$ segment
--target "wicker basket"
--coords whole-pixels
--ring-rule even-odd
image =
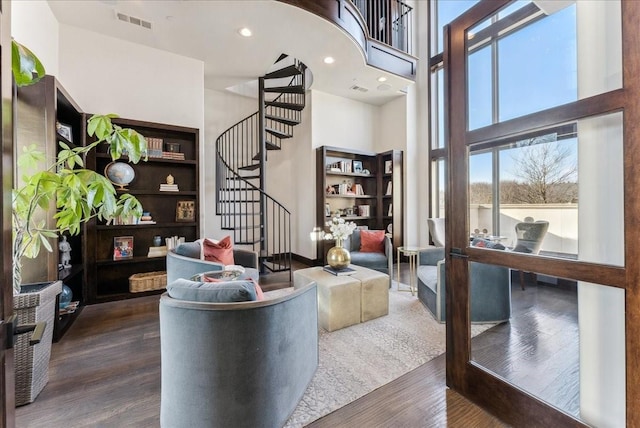
[[[157,271],[155,272],[151,272],[134,274],[129,277],[129,289],[131,293],[163,289],[166,288],[167,280],[167,276],[166,271]]]
[[[19,324],[24,324],[38,322],[47,322],[41,342],[33,346],[29,346],[30,333],[22,334],[17,336],[14,350],[15,354],[15,405],[19,406],[33,402],[48,382],[48,368],[50,357],[54,325],[56,297],[62,290],[62,281],[55,281],[38,291],[23,293],[14,296],[13,304],[14,312],[17,316]],[[23,290],[30,287],[24,286]]]

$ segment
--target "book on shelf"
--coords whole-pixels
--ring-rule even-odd
[[[155,247],[149,247],[148,256],[146,256],[150,258],[153,257],[159,257],[166,256],[167,252],[167,246],[159,246]]]
[[[360,205],[358,208],[359,214],[360,216],[365,217],[369,217],[370,215],[370,206],[368,205]]]
[[[351,275],[357,272],[356,271],[356,270],[348,267],[340,270],[336,270],[330,266],[326,264],[323,268],[323,270],[336,276],[342,276]]]
[[[179,191],[178,185],[176,184],[169,184],[161,183],[159,189],[161,191],[172,191],[176,192]]]
[[[185,160],[185,155],[184,153],[176,152],[170,152],[165,151],[161,152],[161,158],[165,159],[176,160]]]
[[[388,196],[392,195],[392,181],[389,181],[387,187],[386,191],[386,195]]]
[[[162,151],[163,143],[163,139],[159,138],[146,138],[147,144],[147,154],[149,158],[163,158],[163,149]]]
[[[141,225],[144,224],[156,224],[156,221],[152,220],[139,220],[137,224]]]

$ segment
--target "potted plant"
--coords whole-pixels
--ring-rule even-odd
[[[29,346],[27,335],[18,336],[15,348],[16,362],[16,405],[32,402],[48,381],[48,365],[50,354],[56,296],[62,289],[59,281],[53,282],[54,286],[22,285],[22,257],[35,258],[43,248],[48,251],[53,251],[52,241],[65,232],[77,236],[83,223],[95,217],[107,220],[121,215],[139,218],[143,211],[138,200],[130,194],[124,193],[118,196],[113,184],[104,176],[84,167],[86,155],[100,145],[107,144],[114,162],[126,152],[130,162],[137,163],[146,155],[147,143],[143,136],[131,129],[124,129],[112,123],[116,115],[93,115],[88,121],[87,133],[96,140],[86,146],[72,147],[60,141],[56,159],[47,165],[45,155],[34,145],[26,147],[17,160],[22,182],[15,185],[12,194],[12,224],[13,238],[12,247],[13,269],[14,310],[17,314],[19,323],[47,322],[44,339],[37,345]],[[16,84],[20,86],[34,84],[44,76],[44,68],[38,59],[26,48],[14,41],[12,48],[12,69]],[[55,227],[48,227],[42,219],[52,206],[56,206]]]

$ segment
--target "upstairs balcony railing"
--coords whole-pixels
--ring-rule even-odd
[[[413,8],[399,0],[350,0],[361,13],[367,24],[370,33],[370,37],[404,52],[412,54],[411,39],[412,41],[411,14]]]

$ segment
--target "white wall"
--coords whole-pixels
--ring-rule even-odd
[[[205,90],[204,94],[205,114],[205,141],[202,145],[204,150],[201,156],[202,199],[201,204],[203,216],[201,224],[201,233],[203,237],[219,238],[229,234],[228,230],[220,230],[220,217],[215,215],[215,140],[228,128],[258,110],[257,99],[236,95],[232,93],[210,90]]]
[[[58,35],[59,25],[49,6],[48,2],[40,0],[34,1],[13,1],[11,11],[12,31],[12,35],[15,40],[28,48],[38,57],[44,66],[47,74],[57,76],[59,69],[58,65],[59,45]]]
[[[92,113],[116,112],[121,117],[204,129],[204,66],[201,61],[114,38],[66,25],[60,25],[60,71],[58,79],[85,111]]]
[[[336,96],[315,90],[310,91],[313,108],[311,113],[312,123],[312,140],[313,148],[324,146],[332,146],[358,150],[375,151],[376,131],[375,123],[378,117],[378,107],[357,101]]]

